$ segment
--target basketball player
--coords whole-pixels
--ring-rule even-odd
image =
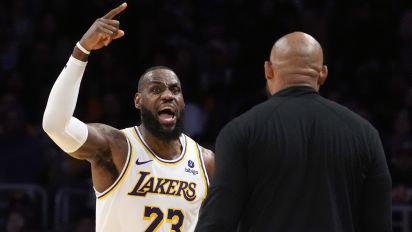
[[[102,124],[86,124],[72,116],[75,108],[80,84],[90,51],[99,49],[110,44],[114,40],[124,36],[124,31],[119,28],[119,21],[112,19],[126,8],[128,4],[124,3],[97,19],[76,45],[67,64],[56,81],[51,91],[43,118],[43,128],[53,141],[72,157],[90,162],[93,183],[96,194],[96,232],[175,231],[193,231],[198,219],[198,212],[203,200],[206,196],[210,177],[213,176],[214,160],[212,151],[203,148],[190,138],[182,133],[182,115],[185,107],[179,79],[173,71],[165,67],[154,67],[146,71],[139,80],[137,92],[134,99],[135,107],[141,111],[142,125],[121,130]]]

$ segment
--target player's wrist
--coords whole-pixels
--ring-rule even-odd
[[[87,49],[83,46],[81,44],[79,40],[76,44],[76,47],[85,54],[88,55],[90,54],[91,49]]]
[[[90,53],[91,52],[87,50],[83,47],[82,47],[79,42],[74,47],[72,54],[73,57],[81,61],[86,62]],[[88,51],[88,53],[84,52],[87,51]],[[79,44],[81,47],[80,49]],[[84,50],[86,51],[83,51]]]

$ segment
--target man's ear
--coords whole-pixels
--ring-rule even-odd
[[[328,74],[328,69],[326,65],[323,65],[321,69],[318,81],[318,86],[322,86],[325,82],[327,78]]]
[[[134,100],[135,108],[140,110],[141,108],[141,95],[138,91],[135,95]]]
[[[265,75],[266,80],[270,81],[269,80],[273,79],[274,75],[272,65],[270,61],[265,61],[264,65]]]

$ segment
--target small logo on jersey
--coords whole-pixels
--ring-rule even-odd
[[[152,161],[154,160],[141,161],[140,163],[138,158],[136,161],[136,165],[142,165]]]
[[[194,168],[194,162],[192,160],[188,160],[188,165],[190,168]]]
[[[189,168],[185,168],[185,172],[190,173],[194,175],[197,175],[198,173],[198,171],[194,169],[193,169],[195,165],[193,161],[192,160],[188,160],[188,164]]]

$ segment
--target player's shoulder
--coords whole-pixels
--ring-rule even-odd
[[[354,124],[352,125],[370,129],[374,129],[374,128],[370,122],[365,118],[358,113],[348,108],[348,107],[331,100],[322,97],[321,100],[325,106],[330,108],[334,113],[335,115],[339,117],[348,124]]]
[[[214,153],[213,151],[202,146],[196,141],[192,138],[189,136],[185,134],[183,134],[186,138],[186,140],[191,141],[197,146],[200,152],[203,156],[210,157],[214,157]]]
[[[212,179],[214,175],[215,159],[215,155],[213,151],[209,149],[203,147],[199,145],[199,149],[201,150],[201,155],[206,167],[206,171],[209,179],[210,181]]]
[[[207,160],[214,160],[214,152],[211,150],[204,147],[200,145],[199,144],[199,148],[204,159]]]
[[[92,133],[100,137],[105,140],[110,144],[117,144],[117,146],[122,146],[127,147],[127,137],[123,131],[123,130],[118,129],[109,125],[100,123],[90,123],[86,125],[88,125],[89,133]]]
[[[262,122],[264,122],[266,117],[269,117],[269,112],[273,110],[273,105],[270,101],[266,100],[254,106],[248,110],[242,113],[230,121],[223,127],[222,132],[230,134],[234,136],[246,133],[249,131],[262,125]]]
[[[206,171],[208,175],[208,177],[210,180],[213,176],[214,175],[215,153],[211,150],[202,146],[194,140],[187,135],[185,135],[187,139],[193,141],[196,145],[199,150],[199,154],[204,163],[206,167]]]
[[[325,98],[320,98],[324,105],[330,108],[333,115],[341,120],[341,125],[345,125],[345,127],[354,133],[358,136],[365,137],[370,137],[370,136],[374,137],[378,136],[379,132],[377,130],[368,119],[356,112],[352,110],[347,107],[336,102]]]

